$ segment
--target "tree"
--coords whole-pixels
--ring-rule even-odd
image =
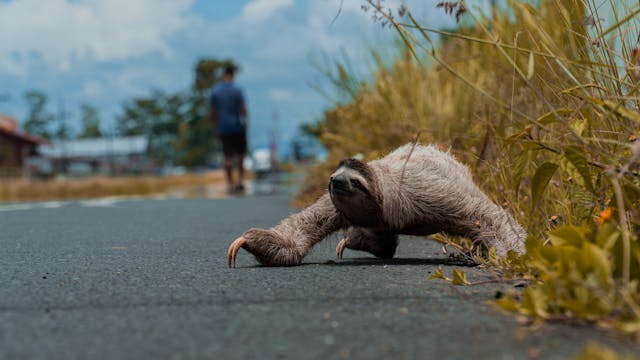
[[[123,114],[119,115],[117,119],[117,130],[120,135],[128,136],[143,135],[149,135],[150,127],[154,120],[162,110],[159,107],[157,99],[157,92],[150,97],[139,97],[126,101],[123,106]]]
[[[145,136],[149,139],[148,154],[151,158],[163,163],[176,163],[180,155],[175,146],[180,125],[186,121],[189,107],[189,95],[181,93],[168,94],[158,90],[153,90],[150,97],[138,97],[125,102],[122,114],[117,117],[118,132],[122,135],[129,136]]]
[[[150,96],[132,98],[123,104],[123,111],[117,118],[117,129],[119,134],[127,136],[140,135],[148,136],[149,141],[148,156],[163,163],[179,164],[192,168],[206,165],[211,155],[217,148],[216,138],[209,119],[209,109],[207,96],[210,88],[221,79],[222,69],[227,66],[235,66],[231,60],[202,59],[198,61],[194,69],[195,76],[191,88],[186,91],[173,93],[168,93],[158,90],[153,90]]]
[[[209,109],[207,96],[212,86],[221,80],[222,71],[225,67],[230,66],[238,68],[236,64],[230,59],[220,60],[208,58],[197,61],[194,71],[194,79],[191,90],[190,103],[190,108],[188,112],[188,119],[186,123],[181,125],[176,145],[182,155],[178,163],[190,167],[205,166],[212,153],[217,150],[217,139],[215,135],[215,129],[212,129],[209,117]]]
[[[82,103],[80,107],[80,118],[82,125],[82,129],[79,138],[97,138],[103,136],[100,126],[101,119],[98,110],[92,105],[88,103]]]
[[[165,94],[156,98],[156,105],[161,111],[158,112],[150,126],[149,132],[151,135],[149,142],[149,154],[152,158],[173,164],[177,163],[181,156],[181,154],[176,147],[176,144],[180,126],[186,119],[189,106],[189,99],[188,95],[181,93]]]
[[[50,127],[51,123],[54,119],[54,115],[47,110],[47,102],[48,100],[46,94],[37,90],[32,90],[24,94],[29,109],[27,117],[24,124],[24,129],[29,133],[49,139],[51,135]]]
[[[67,140],[71,138],[71,131],[70,127],[65,123],[67,122],[62,121],[57,127],[53,133],[53,137],[56,139]]]

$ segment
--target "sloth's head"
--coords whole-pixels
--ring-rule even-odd
[[[354,225],[366,227],[380,224],[382,220],[382,200],[378,186],[376,175],[372,168],[365,163],[355,159],[346,159],[341,161],[336,171],[331,175],[329,183],[329,192],[333,203],[336,208],[341,213]]]

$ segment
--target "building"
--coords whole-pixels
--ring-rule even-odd
[[[0,176],[13,175],[21,175],[25,173],[27,161],[29,157],[37,154],[38,145],[43,145],[49,142],[39,137],[19,131],[17,125],[17,121],[13,118],[6,115],[0,114]]]
[[[147,157],[148,139],[143,136],[113,138],[109,137],[52,141],[51,146],[40,146],[40,152],[43,158],[50,162],[53,169],[56,173],[66,173],[72,175],[107,174],[120,174],[149,173],[155,171],[156,167]]]

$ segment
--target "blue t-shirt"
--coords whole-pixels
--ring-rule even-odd
[[[243,94],[241,89],[233,83],[221,81],[212,89],[209,100],[212,107],[214,107],[217,115],[217,128],[218,134],[226,135],[227,134],[237,134],[245,131],[245,123],[241,111],[245,103]]]

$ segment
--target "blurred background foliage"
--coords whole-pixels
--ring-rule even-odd
[[[381,1],[369,1],[365,7],[382,26],[395,28],[403,43],[395,60],[389,65],[373,54],[376,67],[370,81],[357,83],[344,65],[337,63],[329,74],[332,81],[349,98],[326,112],[319,124],[305,128],[328,148],[328,160],[311,169],[295,203],[302,206],[314,201],[326,189],[326,179],[340,159],[361,154],[366,161],[378,158],[396,147],[416,139],[449,150],[472,169],[476,182],[494,201],[509,210],[529,232],[526,257],[488,258],[484,263],[503,279],[524,279],[529,285],[524,291],[511,294],[498,302],[502,307],[534,319],[571,319],[612,327],[636,334],[640,333],[640,247],[638,243],[640,186],[638,129],[639,121],[638,17],[640,7],[637,3],[610,1],[605,5],[613,11],[602,15],[603,5],[591,0],[542,0],[534,4],[509,0],[504,7],[487,12],[466,6],[462,1],[439,2],[440,11],[461,21],[459,28],[449,32],[422,26],[407,8],[390,9]],[[605,28],[603,16],[614,19]]]
[[[72,138],[92,138],[122,136],[145,136],[149,141],[148,157],[160,164],[184,166],[188,168],[201,168],[207,166],[211,156],[219,146],[210,123],[207,101],[208,92],[221,78],[224,67],[229,66],[238,67],[232,59],[202,58],[195,63],[193,70],[193,81],[190,88],[174,92],[168,92],[157,89],[150,90],[149,95],[133,97],[124,101],[120,113],[117,117],[113,128],[107,129],[103,123],[100,114],[94,106],[86,102],[80,105],[79,114],[81,129],[76,135],[71,132],[67,119],[71,114],[58,104],[59,110],[57,114],[50,110],[49,98],[47,94],[37,89],[25,93],[25,99],[28,105],[28,113],[24,123],[24,129],[29,133],[48,139],[64,140]]]

